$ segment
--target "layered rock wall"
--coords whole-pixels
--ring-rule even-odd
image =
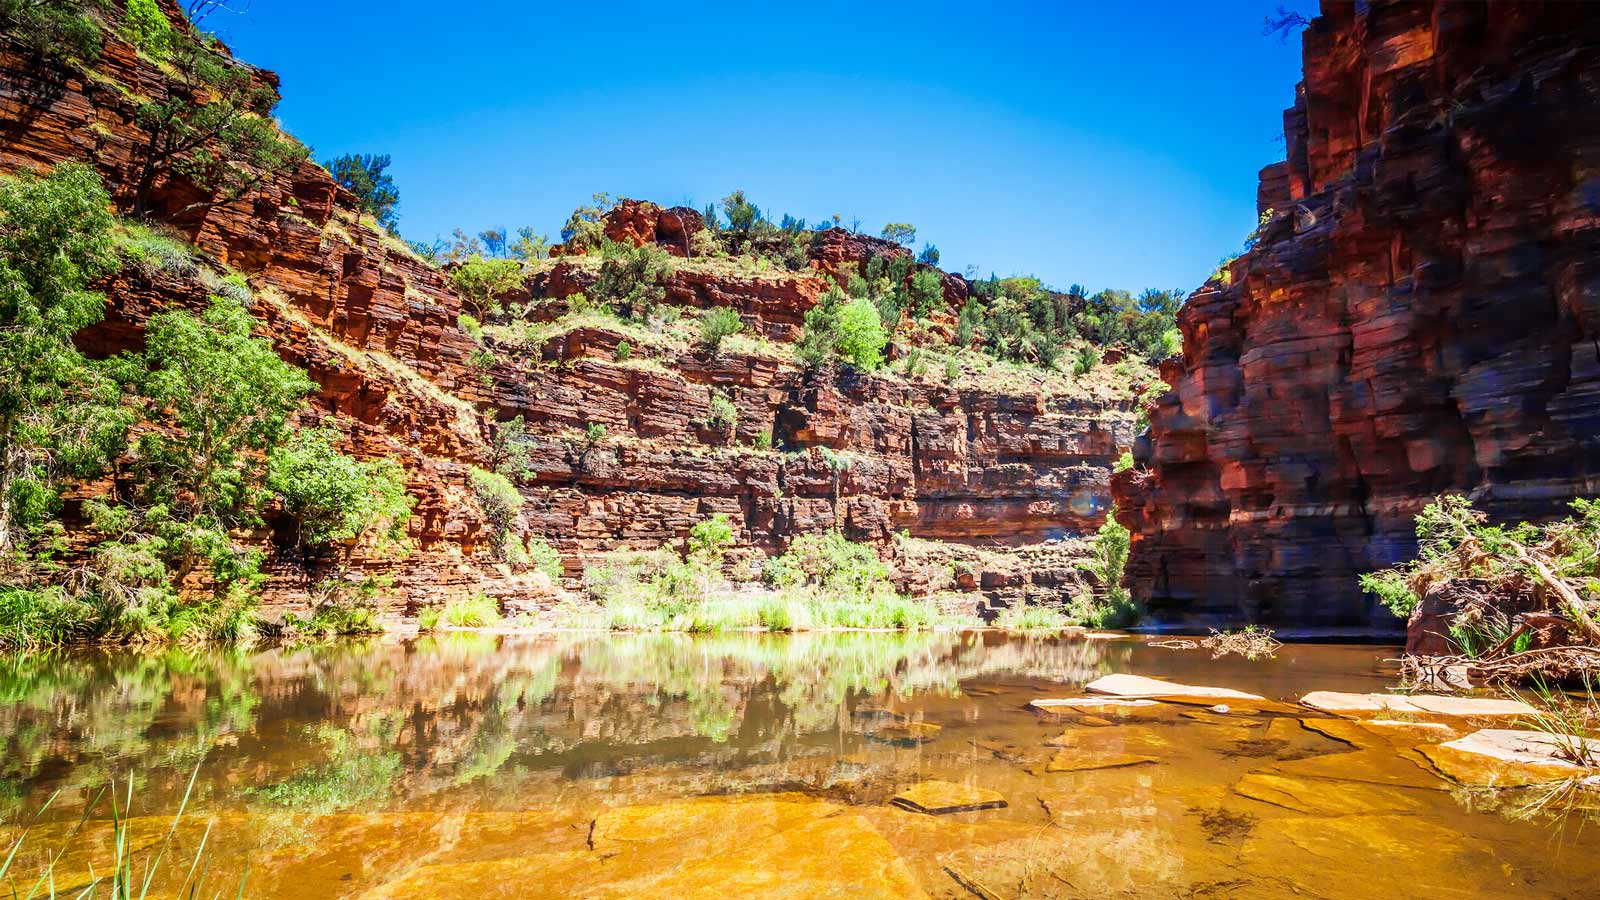
[[[1357,575],[1415,555],[1413,517],[1436,493],[1464,492],[1497,519],[1542,519],[1563,514],[1570,497],[1600,494],[1600,18],[1585,3],[1439,3],[1328,3],[1304,33],[1304,79],[1284,120],[1289,158],[1262,171],[1258,203],[1266,216],[1255,245],[1190,300],[1180,316],[1184,354],[1161,369],[1172,390],[1154,406],[1150,436],[1135,449],[1141,467],[1116,477],[1120,519],[1134,532],[1127,584],[1165,619],[1398,628],[1400,623],[1358,590]]]
[[[517,530],[546,537],[564,553],[569,576],[597,553],[675,541],[709,513],[730,513],[743,544],[772,552],[798,534],[840,524],[855,538],[884,543],[896,532],[984,544],[1015,544],[1095,528],[1109,506],[1109,464],[1133,440],[1133,392],[1053,394],[1044,386],[958,387],[888,374],[804,373],[785,349],[827,282],[893,245],[835,229],[814,241],[811,266],[797,273],[756,271],[686,257],[666,285],[669,306],[732,306],[762,343],[756,351],[641,350],[631,361],[619,358],[620,333],[605,328],[568,330],[538,344],[468,334],[457,325],[461,306],[448,277],[357,214],[353,198],[318,165],[307,163],[238,201],[176,216],[178,229],[211,258],[246,275],[256,297],[253,311],[283,357],[305,368],[320,387],[301,423],[335,422],[359,456],[394,455],[404,464],[417,507],[410,531],[416,550],[404,558],[354,558],[357,568],[394,576],[398,599],[410,609],[482,591],[506,598],[529,590],[524,580],[489,558],[489,530],[467,487],[471,466],[493,466],[495,440],[511,417],[523,417],[531,471],[521,487],[527,499]],[[97,165],[115,194],[125,198],[146,136],[136,121],[137,104],[172,90],[164,72],[107,29],[105,51],[91,70],[40,58],[0,35],[0,172],[84,159]],[[109,300],[105,322],[78,336],[84,350],[99,357],[142,346],[144,321],[163,306],[204,307],[207,291],[194,274],[130,268],[102,283]],[[697,213],[627,201],[605,223],[608,238],[638,244],[653,242],[678,254],[701,223]],[[280,605],[302,604],[322,572],[269,530],[255,537],[270,549],[268,601]],[[548,303],[589,285],[596,260],[560,259],[531,276],[525,299]],[[170,218],[204,192],[173,174],[155,185],[154,212]],[[713,389],[730,398],[739,413],[732,429],[709,423]],[[947,298],[959,309],[966,282],[945,274]],[[604,425],[605,438],[591,439],[589,425]],[[1010,574],[986,580],[1015,587]],[[1049,585],[1075,581],[1057,571]]]

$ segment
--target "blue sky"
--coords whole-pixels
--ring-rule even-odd
[[[389,152],[401,197],[401,230],[408,238],[430,240],[455,228],[532,225],[555,236],[570,209],[596,191],[699,207],[740,187],[775,218],[784,211],[813,220],[837,213],[876,234],[885,221],[909,221],[941,249],[946,269],[1036,275],[1054,286],[1193,288],[1253,229],[1256,171],[1282,156],[1281,117],[1299,77],[1299,41],[1261,37],[1260,23],[1278,0],[1125,4],[805,4],[428,2],[398,0],[378,5],[306,0],[256,0],[246,14],[207,21],[245,60],[279,71],[285,95],[279,117],[322,161],[344,152]]]

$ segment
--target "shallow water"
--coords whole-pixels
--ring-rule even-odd
[[[1234,688],[1290,703],[1309,690],[1381,691],[1395,683],[1389,646],[1290,645],[1256,662],[1149,646],[1144,638],[1100,640],[1007,637],[986,633],[526,637],[461,633],[436,637],[256,651],[84,652],[0,660],[0,806],[6,847],[53,793],[57,798],[29,833],[16,868],[27,872],[66,837],[107,780],[134,778],[132,843],[152,847],[167,831],[193,773],[195,787],[174,841],[180,876],[204,837],[211,886],[234,885],[248,864],[247,897],[1109,897],[1600,897],[1591,791],[1545,800],[1544,789],[1499,790],[1460,783],[1435,770],[1426,749],[1448,735],[1414,727],[1367,733],[1277,702],[1221,714],[1199,705],[1166,704],[1090,715],[1035,713],[1029,699],[1075,696],[1086,681],[1117,671]],[[896,793],[927,779],[999,792],[1005,807],[933,816],[890,805]],[[56,870],[58,886],[80,884],[107,864],[109,802],[103,797]]]

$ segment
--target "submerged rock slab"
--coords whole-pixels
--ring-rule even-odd
[[[1158,757],[1149,755],[1120,752],[1094,751],[1086,752],[1071,748],[1059,751],[1044,768],[1047,773],[1058,773],[1088,771],[1119,768],[1158,762]]]
[[[1128,699],[1195,698],[1245,700],[1262,701],[1264,697],[1228,688],[1189,685],[1140,676],[1120,673],[1101,677],[1085,686],[1087,691],[1111,695]]]
[[[364,896],[397,900],[479,900],[486,897],[549,898],[581,897],[596,900],[667,896],[680,900],[723,900],[730,897],[756,897],[795,900],[828,896],[915,900],[926,896],[900,856],[871,824],[845,807],[792,794],[757,797],[713,797],[610,809],[594,819],[589,850],[539,853],[463,863],[424,865]]]
[[[1125,699],[1113,697],[1080,697],[1078,698],[1043,698],[1030,701],[1030,706],[1041,710],[1064,709],[1099,709],[1117,707],[1151,707],[1159,705],[1152,699]]]
[[[1565,758],[1562,742],[1552,735],[1535,731],[1504,729],[1483,729],[1465,737],[1436,746],[1419,748],[1433,765],[1450,777],[1464,784],[1514,786],[1568,780],[1581,777],[1592,770]],[[1600,767],[1600,741],[1590,741],[1586,747],[1578,743],[1568,744],[1575,750],[1587,749],[1591,765]]]
[[[1244,797],[1302,813],[1333,816],[1359,814],[1392,813],[1415,813],[1424,810],[1429,793],[1414,788],[1278,774],[1267,772],[1255,772],[1244,775],[1234,787],[1234,791]]]
[[[941,815],[1006,807],[1007,803],[1003,795],[995,791],[946,781],[930,780],[918,784],[896,795],[890,802],[894,805],[907,810],[934,815]]]
[[[1325,712],[1337,714],[1391,712],[1467,717],[1499,717],[1533,715],[1536,710],[1521,701],[1493,698],[1460,697],[1437,695],[1418,695],[1366,694],[1319,691],[1305,695],[1300,701],[1303,705]]]

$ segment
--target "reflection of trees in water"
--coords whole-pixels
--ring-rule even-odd
[[[533,638],[455,632],[404,643],[373,641],[241,651],[85,652],[0,659],[0,777],[38,792],[47,786],[87,789],[113,772],[186,771],[202,751],[210,753],[202,779],[213,795],[308,812],[325,812],[460,789],[482,790],[511,771],[577,775],[623,773],[639,766],[780,758],[805,735],[832,733],[847,741],[852,733],[850,711],[863,702],[960,693],[962,681],[1007,676],[1079,682],[1099,674],[1117,645],[943,632],[771,635],[568,635]]]

